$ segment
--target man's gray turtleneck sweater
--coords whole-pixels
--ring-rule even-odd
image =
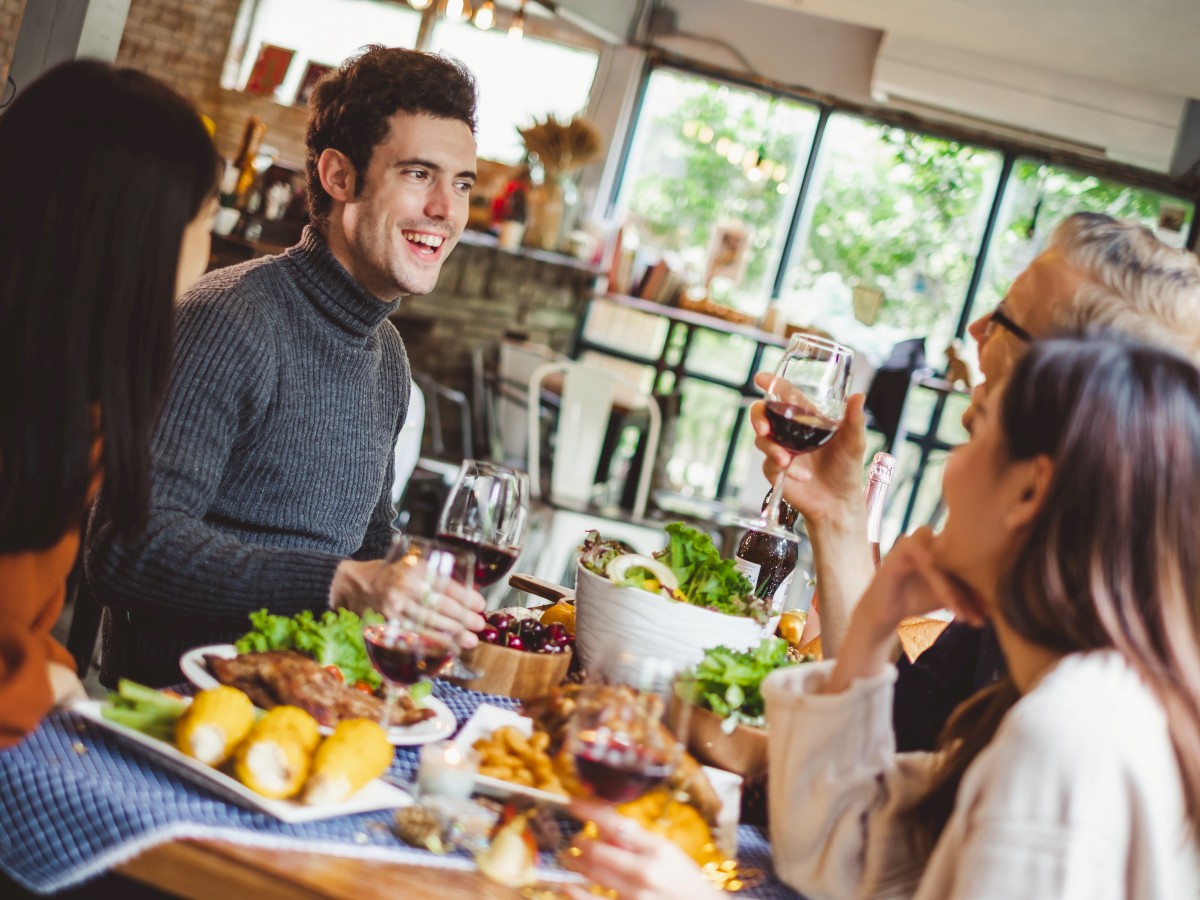
[[[186,648],[228,641],[249,630],[248,614],[264,606],[279,615],[326,608],[334,571],[341,560],[380,558],[389,547],[394,512],[390,501],[393,445],[408,408],[410,374],[403,342],[387,318],[397,307],[374,298],[336,261],[319,232],[309,227],[299,244],[280,255],[219,270],[203,278],[178,305],[175,356],[167,400],[152,442],[153,484],[149,526],[135,541],[115,538],[106,514],[103,491],[89,530],[86,567],[96,596],[106,608],[102,679],[107,684],[124,675],[156,686],[180,681],[178,658]]]

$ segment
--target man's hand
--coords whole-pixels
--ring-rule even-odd
[[[451,583],[444,593],[434,593],[427,589],[422,578],[412,572],[402,572],[396,565],[378,561],[345,560],[336,568],[330,592],[330,608],[346,608],[361,615],[365,609],[372,609],[391,619],[405,620],[419,628],[442,632],[454,637],[464,650],[478,644],[477,632],[486,624],[481,614],[485,607],[484,598],[476,591]]]
[[[76,672],[67,666],[54,662],[47,662],[48,674],[55,706],[62,706],[77,700],[87,699],[86,691]]]
[[[849,398],[843,420],[834,436],[821,448],[796,456],[771,439],[771,429],[765,415],[765,402],[759,401],[750,407],[750,420],[756,435],[755,445],[764,455],[763,472],[773,485],[781,470],[788,469],[782,498],[803,514],[810,528],[820,528],[827,523],[840,525],[863,518],[862,473],[866,443],[863,395],[857,394]],[[762,372],[755,376],[756,386],[768,391],[774,377],[771,373]]]

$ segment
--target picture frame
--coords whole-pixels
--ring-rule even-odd
[[[714,278],[721,277],[736,282],[740,280],[745,270],[750,236],[749,231],[739,223],[723,223],[714,228],[708,254],[704,279],[705,284],[711,283]]]
[[[326,74],[334,70],[336,66],[309,61],[299,84],[292,104],[301,107],[306,107],[317,82]]]
[[[244,89],[246,93],[258,95],[273,95],[283,81],[297,51],[266,43],[260,46],[259,52]]]

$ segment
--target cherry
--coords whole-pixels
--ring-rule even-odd
[[[525,643],[519,635],[510,633],[505,636],[504,644],[510,649],[521,651],[526,650]]]
[[[492,625],[500,632],[504,632],[510,629],[513,623],[512,618],[506,614],[500,612],[496,612],[487,617],[487,621]]]
[[[498,643],[500,635],[498,629],[493,625],[487,624],[477,632],[480,641],[493,644]]]
[[[548,643],[552,643],[558,645],[564,645],[570,640],[570,636],[562,625],[557,623],[553,623],[547,626],[546,635],[546,639]]]

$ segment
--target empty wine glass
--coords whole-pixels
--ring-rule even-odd
[[[468,549],[475,554],[475,583],[481,588],[489,587],[505,576],[515,564],[525,539],[529,510],[529,480],[526,474],[502,465],[468,459],[461,464],[455,483],[442,509],[437,530],[439,541]]]
[[[797,334],[792,337],[777,367],[766,395],[765,412],[773,440],[795,455],[815,450],[833,437],[842,420],[849,391],[853,351],[835,341],[810,334]],[[795,531],[779,524],[779,512],[786,475],[786,466],[779,474],[773,487],[769,506],[759,517],[733,520],[741,527],[794,541],[801,540]]]

